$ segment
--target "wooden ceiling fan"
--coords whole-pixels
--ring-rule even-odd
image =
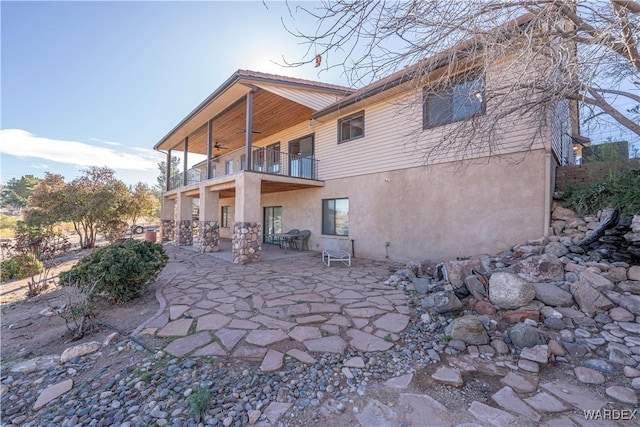
[[[220,142],[215,142],[213,146],[216,150],[227,150],[228,148],[220,144]]]

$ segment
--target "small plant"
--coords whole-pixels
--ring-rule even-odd
[[[452,337],[451,335],[443,334],[440,339],[446,343],[449,343],[447,342],[451,341]]]
[[[72,285],[84,290],[90,289],[87,294],[89,299],[92,300],[97,297],[104,297],[115,304],[129,301],[142,295],[150,282],[154,280],[167,263],[168,258],[160,244],[145,241],[127,240],[125,242],[119,243],[93,251],[90,255],[82,259],[70,270],[60,274],[60,283],[64,285]]]
[[[94,309],[93,305],[87,296],[87,293],[83,292],[76,288],[68,292],[68,296],[69,302],[59,310],[57,310],[57,314],[62,317],[68,330],[72,336],[71,340],[78,340],[84,337],[86,334],[91,333],[95,325],[93,321],[94,317]]]
[[[188,404],[194,415],[198,423],[203,418],[210,407],[212,395],[210,390],[204,388],[200,388],[200,389],[192,393],[188,397]]]
[[[383,339],[388,342],[391,342],[392,340],[392,335],[389,333],[387,333],[384,337]]]
[[[600,209],[607,208],[618,209],[623,216],[640,214],[640,171],[636,170],[628,170],[620,172],[613,173],[596,183],[591,185],[569,188],[566,191],[565,202],[565,207],[569,207],[581,215],[592,214]]]

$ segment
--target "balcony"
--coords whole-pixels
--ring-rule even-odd
[[[260,147],[252,150],[252,160],[251,171],[276,175],[317,180],[318,162],[313,155],[306,155],[292,154]],[[244,171],[245,150],[242,148],[216,157],[210,160],[211,166],[211,179],[232,175]],[[207,180],[207,163],[205,161],[197,164],[192,168],[186,171],[186,181],[184,172],[171,176],[169,183],[169,190],[172,190]]]

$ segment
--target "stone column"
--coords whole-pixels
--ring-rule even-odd
[[[261,261],[261,226],[260,222],[261,214],[261,179],[258,173],[244,172],[236,177],[235,200],[235,222],[233,230],[232,243],[232,248],[233,262],[239,264],[253,263]]]
[[[176,203],[175,200],[170,199],[163,197],[161,209],[161,219],[162,217],[161,228],[162,242],[175,241],[175,217],[174,219],[175,211],[175,207]]]
[[[178,209],[176,225],[177,237],[177,246],[189,246],[193,245],[193,221],[192,217],[193,215],[192,198],[187,196],[182,193],[178,193],[178,198],[177,203]]]
[[[198,250],[203,253],[210,252],[219,252],[219,224],[218,220],[219,214],[219,192],[209,191],[201,184],[200,193],[200,205],[198,231]]]

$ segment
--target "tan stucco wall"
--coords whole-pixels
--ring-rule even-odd
[[[283,230],[294,228],[311,230],[309,249],[320,250],[321,237],[336,238],[321,235],[321,199],[349,197],[349,237],[340,237],[342,249],[351,250],[350,239],[354,239],[356,256],[374,259],[385,259],[387,252],[385,242],[389,242],[388,255],[391,260],[404,261],[411,259],[449,259],[486,253],[494,254],[507,249],[514,244],[543,236],[545,231],[545,157],[543,150],[535,150],[523,159],[521,154],[511,157],[495,158],[454,172],[451,163],[364,175],[325,181],[325,187],[261,195],[261,206],[282,206],[282,218]],[[220,199],[219,206],[234,205],[234,199]],[[221,231],[221,237],[230,237],[224,227]]]

